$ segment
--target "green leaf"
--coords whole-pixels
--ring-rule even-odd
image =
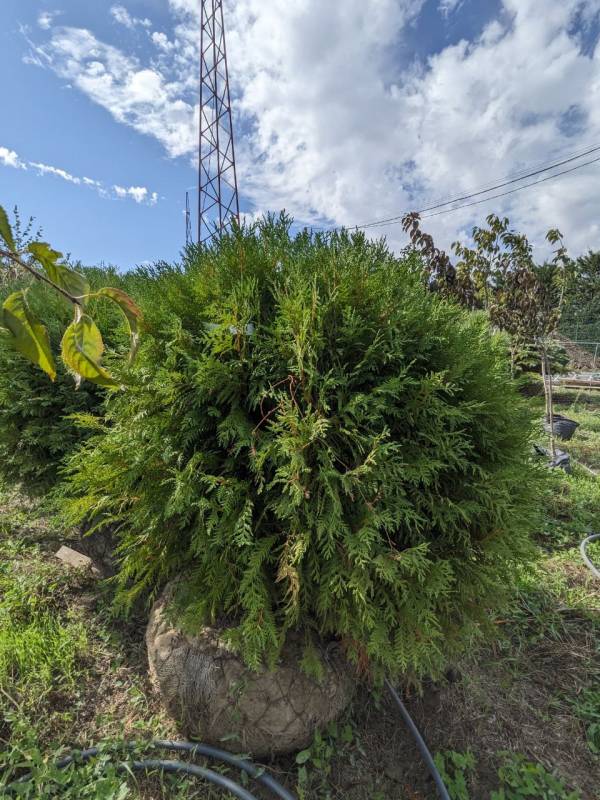
[[[31,310],[27,304],[24,290],[10,295],[3,304],[3,323],[12,336],[12,340],[16,349],[31,362],[42,369],[54,381],[56,377],[56,369],[51,351],[49,338],[47,330]]]
[[[142,320],[142,312],[131,298],[123,291],[119,289],[108,287],[104,287],[93,293],[90,297],[106,297],[110,299],[118,305],[126,318],[128,323],[131,336],[131,349],[130,358],[132,359],[136,353],[139,342],[140,323]]]
[[[29,245],[27,249],[42,266],[50,280],[72,296],[82,300],[85,304],[85,299],[91,290],[89,284],[84,276],[57,262],[63,258],[63,254],[52,249],[47,243],[35,242]]]
[[[300,766],[297,773],[298,777],[298,782],[299,786],[306,786],[308,779],[308,774],[307,770],[305,766]]]
[[[296,764],[301,765],[306,763],[310,759],[312,754],[310,748],[305,750],[301,751],[296,755]]]
[[[104,346],[100,332],[93,320],[87,315],[82,315],[80,319],[72,323],[66,330],[62,340],[62,357],[65,364],[80,377],[102,386],[116,388],[120,385],[100,365],[100,360],[104,351]]]
[[[4,241],[9,249],[12,251],[16,251],[16,247],[11,228],[6,212],[2,206],[0,206],[0,236]]]

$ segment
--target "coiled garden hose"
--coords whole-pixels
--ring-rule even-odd
[[[199,743],[160,740],[152,742],[151,747],[162,750],[188,753],[193,756],[200,755],[240,770],[281,800],[297,800],[294,796],[263,770],[250,762],[226,751]],[[227,791],[240,800],[258,800],[256,796],[235,781],[208,768],[179,761],[159,759],[146,759],[122,762],[117,765],[117,769],[124,771],[132,770],[146,772],[154,770],[171,773],[186,774],[203,780]],[[441,800],[450,800],[450,796],[437,769],[432,756],[421,734],[397,692],[386,679],[385,685],[392,697],[403,719],[412,735],[434,781]],[[63,769],[72,764],[85,763],[100,754],[99,748],[93,747],[56,761],[55,767]],[[32,777],[29,773],[6,787],[10,791],[14,791]]]
[[[272,777],[252,763],[230,753],[230,752],[202,744],[184,742],[156,741],[155,746],[176,751],[188,752],[193,755],[199,754],[228,764],[246,773],[251,778],[269,790],[282,800],[297,800]]]
[[[117,769],[124,771],[132,770],[145,772],[156,770],[172,773],[187,774],[205,781],[225,790],[240,800],[259,800],[254,795],[235,781],[208,768],[179,761],[159,759],[146,759],[123,762],[116,765]],[[273,778],[254,765],[228,752],[200,744],[185,742],[154,741],[150,747],[163,750],[171,750],[201,755],[233,766],[249,775],[252,779],[261,784],[281,800],[295,800],[297,799]],[[56,761],[55,767],[63,770],[72,764],[77,765],[86,763],[100,754],[99,748],[93,747]],[[15,791],[19,785],[25,783],[32,777],[29,773],[8,786],[7,790]]]
[[[592,542],[600,539],[600,534],[595,534],[590,536],[589,536],[581,542],[580,547],[580,552],[583,559],[585,563],[597,578],[600,578],[600,571],[593,563],[589,557],[587,553],[587,545]]]

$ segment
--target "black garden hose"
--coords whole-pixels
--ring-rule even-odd
[[[136,771],[142,771],[159,770],[172,773],[185,774],[200,778],[222,788],[240,800],[257,800],[256,796],[252,794],[236,782],[220,774],[199,766],[176,761],[157,759],[149,759],[140,761],[133,761],[122,765],[122,769],[130,768]]]
[[[240,758],[227,751],[206,745],[186,742],[156,741],[153,746],[171,750],[188,752],[193,755],[199,754],[228,764],[244,772],[282,800],[295,800],[297,799],[268,774],[250,762]]]
[[[152,743],[151,747],[161,750],[168,750],[188,753],[193,756],[200,755],[228,765],[240,770],[281,800],[295,800],[297,799],[271,776],[250,762],[229,752],[200,743],[159,740]],[[117,765],[118,770],[150,771],[157,770],[171,773],[186,774],[203,780],[225,790],[240,800],[259,800],[254,795],[235,781],[210,769],[179,761],[159,759],[146,759],[122,762]],[[450,800],[450,796],[437,769],[431,754],[420,732],[407,710],[399,695],[386,679],[385,685],[392,697],[404,721],[412,735],[433,779],[441,800]],[[99,755],[99,748],[93,747],[57,761],[55,766],[62,770],[72,764],[85,763]],[[31,775],[25,775],[9,785],[6,789],[14,791],[21,785],[30,779]]]
[[[429,750],[418,728],[414,722],[397,692],[390,683],[386,679],[385,684],[391,695],[405,723],[412,735],[432,777],[441,800],[451,800],[450,796],[445,786]]]
[[[210,769],[179,761],[156,759],[145,759],[118,763],[117,769],[125,771],[131,770],[140,771],[160,770],[165,772],[187,774],[203,780],[227,791],[240,800],[259,800],[254,795],[235,781]],[[240,769],[267,788],[281,800],[297,800],[286,789],[278,784],[272,777],[265,775],[255,766],[231,754],[205,745],[183,742],[154,741],[151,746],[160,749],[185,751],[194,754],[198,753],[227,763]],[[93,747],[57,761],[55,766],[61,770],[72,764],[86,763],[100,754],[99,748]],[[31,776],[26,775],[6,787],[14,792],[19,785],[28,781]]]

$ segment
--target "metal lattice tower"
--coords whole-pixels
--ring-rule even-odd
[[[200,98],[199,177],[198,219],[198,242],[202,243],[221,233],[234,218],[239,221],[239,207],[232,118],[223,11],[223,0],[201,0],[201,41]]]
[[[186,199],[185,222],[185,237],[186,247],[192,243],[192,234],[191,213],[190,206],[189,191],[186,191]]]

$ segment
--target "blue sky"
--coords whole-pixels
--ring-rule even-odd
[[[55,245],[88,263],[108,262],[123,268],[148,260],[176,258],[184,235],[183,207],[185,190],[195,184],[196,174],[189,158],[169,158],[157,140],[116,121],[108,111],[49,69],[26,62],[31,49],[27,40],[38,43],[48,39],[48,32],[37,25],[42,11],[60,9],[61,14],[54,18],[54,23],[92,30],[101,39],[143,59],[150,49],[143,30],[130,30],[110,16],[109,3],[62,0],[52,4],[30,0],[3,0],[0,40],[0,72],[12,78],[4,83],[6,92],[0,122],[0,145],[17,153],[22,160],[57,167],[80,179],[86,177],[99,182],[111,193],[104,197],[93,187],[73,183],[53,174],[42,176],[37,168],[17,169],[0,166],[0,203],[9,208],[17,204],[23,215],[34,215],[44,229],[44,235]],[[152,14],[157,30],[171,31],[171,18],[166,3],[149,1],[141,3],[129,2],[128,7]],[[149,199],[138,202],[130,195],[119,199],[113,188],[147,187]],[[159,194],[153,205],[152,192]]]
[[[225,0],[242,208],[250,216],[285,207],[301,223],[324,226],[368,222],[481,188],[503,178],[600,144],[600,0],[335,0]],[[103,261],[127,269],[144,261],[176,259],[184,240],[184,192],[196,183],[198,0],[88,0],[2,0],[0,71],[5,78],[0,116],[0,204],[35,216],[51,244],[90,264]],[[442,246],[463,237],[491,211],[506,214],[538,244],[549,227],[559,226],[573,252],[600,246],[599,165],[594,165],[503,199],[431,219],[427,225]],[[378,230],[397,248],[405,242],[398,225]]]

